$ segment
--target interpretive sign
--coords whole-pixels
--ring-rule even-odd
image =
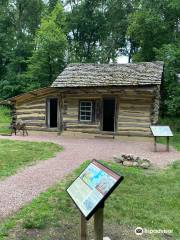
[[[169,137],[172,137],[173,135],[173,134],[169,126],[150,126],[150,128],[154,137],[154,151],[157,152],[157,137],[166,137],[167,139],[166,150],[169,151]]]
[[[119,184],[123,179],[123,176],[118,175],[118,174],[106,167],[102,164],[99,162],[95,160],[94,159],[80,175],[70,186],[67,190],[67,191],[81,212],[87,220],[91,217],[112,192]]]
[[[173,136],[173,134],[169,126],[150,126],[151,130],[153,134],[153,136],[160,137],[169,137]]]

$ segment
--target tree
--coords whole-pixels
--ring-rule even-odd
[[[42,19],[40,28],[37,32],[35,40],[35,45],[36,47],[31,58],[29,59],[29,63],[28,70],[25,77],[29,80],[28,90],[36,88],[41,87],[49,86],[60,72],[62,71],[65,65],[65,52],[67,44],[66,36],[62,28],[65,20],[63,13],[63,6],[58,2],[56,6],[50,15],[50,16]]]
[[[70,5],[70,10],[67,14],[68,35],[69,51],[69,62],[105,62],[116,61],[119,50],[125,46],[125,37],[127,26],[128,19],[127,14],[128,5],[130,1],[120,0],[81,0],[77,1],[69,0],[67,3],[69,8]]]
[[[10,60],[10,54],[9,54],[13,45],[13,36],[12,32],[13,28],[12,26],[13,18],[11,17],[11,13],[8,8],[8,1],[1,1],[0,4],[0,75],[2,79],[6,73],[6,67]]]
[[[136,10],[130,17],[129,25],[127,33],[130,39],[132,39],[135,46],[135,51],[133,57],[133,61],[150,61],[155,60],[156,56],[155,52],[155,48],[161,48],[162,45],[170,43],[175,40],[177,31],[178,21],[179,23],[178,11],[176,3],[176,0],[174,0],[174,5],[171,0],[167,0],[163,1],[159,0],[144,0],[142,1],[136,2]]]
[[[162,97],[162,101],[161,114],[164,118],[164,116],[175,117],[179,117],[180,115],[180,85],[177,80],[177,76],[180,72],[180,39],[175,43],[164,45],[160,49],[156,49],[156,58],[164,61],[165,64],[163,88]]]
[[[49,0],[48,5],[49,12],[52,12],[59,0]]]
[[[6,98],[24,92],[26,84],[23,75],[27,69],[27,65],[26,60],[32,55],[33,47],[33,41],[35,34],[36,30],[39,26],[41,15],[42,10],[44,5],[42,0],[31,0],[33,1],[25,0],[10,0],[8,1],[3,1],[7,3],[6,4],[5,19],[10,19],[8,23],[8,28],[7,26],[8,31],[4,34],[4,38],[6,41],[6,43],[9,47],[5,54],[6,55],[5,74],[1,76],[0,87],[2,97]]]

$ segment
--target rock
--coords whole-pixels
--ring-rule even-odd
[[[140,160],[139,156],[138,158],[137,156],[135,159],[136,162],[139,162]]]
[[[133,166],[133,162],[129,161],[124,161],[123,164],[124,166],[131,167]]]
[[[122,156],[115,156],[113,157],[115,161],[115,162],[119,163],[123,163],[124,159],[123,160]]]
[[[151,162],[147,159],[141,159],[140,157],[136,157],[132,155],[127,155],[123,154],[120,156],[113,156],[113,158],[115,162],[123,164],[124,166],[133,167],[131,166],[136,167],[142,167],[140,168],[146,169],[150,167],[151,166]]]
[[[142,162],[139,166],[142,168],[147,169],[151,166],[150,165],[147,161]]]
[[[137,167],[138,166],[138,162],[133,161],[135,162],[132,163],[134,167]]]

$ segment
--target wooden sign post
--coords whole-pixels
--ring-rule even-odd
[[[94,215],[94,233],[95,239],[93,240],[103,240],[103,233],[104,233],[103,229],[104,217],[103,212],[104,214],[104,204],[99,208],[98,208]]]
[[[83,214],[81,212],[81,217],[80,222],[81,226],[80,224],[80,239],[83,240],[87,240],[87,221]]]
[[[157,152],[157,137],[166,137],[167,141],[166,144],[166,151],[169,151],[169,137],[172,137],[173,135],[173,134],[170,128],[168,127],[170,126],[150,126],[150,128],[154,137],[154,151]]]
[[[103,218],[104,202],[124,178],[99,162],[95,160],[93,160],[81,174],[75,180],[69,187],[67,190],[68,193],[76,205],[79,209],[81,213],[80,232],[80,240],[87,240],[87,222],[94,214],[94,232],[95,240],[103,240]]]
[[[103,205],[99,208],[98,208],[94,215],[94,240],[103,240],[103,236],[104,230],[103,232],[104,218],[104,205]],[[87,240],[87,221],[83,214],[81,212],[80,227],[80,240]]]

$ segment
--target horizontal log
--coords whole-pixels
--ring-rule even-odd
[[[74,112],[78,113],[77,112],[79,108],[79,105],[78,105],[74,107],[70,106],[68,106],[66,110],[68,113]]]
[[[32,126],[42,127],[46,127],[46,124],[45,123],[31,122],[32,123],[29,122],[27,123],[26,124],[27,127]]]
[[[139,103],[137,102],[136,104],[136,101],[131,101],[133,102],[119,102],[119,107],[138,107],[136,108],[141,107],[139,108],[144,107],[151,107],[151,104],[145,103]]]
[[[72,125],[67,125],[63,128],[68,129],[72,128],[75,129],[96,129],[100,127],[97,125],[92,125],[94,126],[90,125],[86,126]]]
[[[121,131],[139,131],[150,132],[150,129],[147,127],[132,127],[128,126],[130,127],[118,127],[118,132]]]
[[[31,121],[36,120],[45,120],[46,119],[45,116],[41,117],[42,116],[38,117],[40,116],[36,117],[29,117],[31,116],[25,117],[19,117],[18,115],[18,119]]]
[[[70,117],[68,118],[63,116],[63,122],[78,122],[78,116],[76,117]]]
[[[40,109],[38,110],[42,109],[45,109],[46,107],[46,105],[44,104],[42,105],[34,105],[21,107],[19,106],[15,109],[17,110],[21,110],[26,111],[28,109]]]
[[[36,113],[32,112],[31,113],[29,112],[28,114],[24,113],[26,114],[22,113],[17,113],[18,116],[23,116],[27,117],[36,116],[45,116],[44,112],[42,115],[42,113],[38,113],[34,112]]]
[[[27,130],[36,131],[44,131],[48,129],[44,127],[42,127],[28,126],[27,126]]]
[[[33,112],[37,112],[41,111],[39,112],[43,111],[46,112],[46,107],[43,107],[43,109],[39,108],[41,109],[37,108],[27,108],[23,109],[25,108],[21,109],[16,109],[16,112],[20,113],[23,112],[31,113]]]
[[[121,123],[131,123],[129,122],[133,123],[137,123],[135,122],[142,123],[144,122],[145,123],[150,123],[150,117],[142,117],[128,116],[125,117],[121,115],[121,116],[118,117],[118,122]]]
[[[70,100],[68,99],[74,100],[85,99],[92,100],[96,99],[100,99],[100,96],[98,95],[88,93],[86,94],[69,94],[67,95],[66,93],[65,100],[66,101]]]
[[[74,132],[87,133],[91,133],[98,134],[101,132],[99,130],[87,129],[82,130],[80,129],[75,129],[69,128],[71,129],[67,129],[66,131]]]
[[[82,128],[96,128],[100,126],[97,124],[88,123],[90,124],[84,124],[77,122],[73,121],[75,122],[63,122],[66,128],[67,127],[70,128],[68,127]]]
[[[147,101],[135,99],[129,100],[119,99],[119,104],[124,105],[128,104],[133,105],[152,105],[153,103],[153,101],[151,100],[145,100]]]
[[[44,97],[43,99],[39,99],[39,100],[36,99],[32,101],[29,101],[24,104],[22,104],[22,106],[26,105],[27,106],[41,104],[45,104],[46,103],[46,99]]]
[[[143,93],[129,92],[131,93],[124,92],[126,93],[124,94],[119,95],[119,99],[127,99],[127,100],[136,98],[139,99],[143,99],[141,100],[146,99],[151,99],[155,96],[153,95],[155,94]]]
[[[33,110],[29,111],[16,111],[16,114],[19,115],[25,115],[38,114],[46,114],[46,111],[38,110],[33,111],[35,110],[31,111]]]
[[[151,136],[151,133],[149,132],[135,131],[118,131],[118,135],[123,136]]]
[[[146,117],[150,117],[150,111],[147,112],[143,111],[136,111],[124,110],[120,109],[119,114],[119,116],[133,116],[131,117],[135,116],[136,117],[141,116]]]
[[[16,107],[25,107],[30,106],[41,105],[45,105],[46,103],[45,99],[44,101],[41,100],[40,102],[36,101],[31,102],[29,101],[28,101],[24,103],[20,103],[18,104],[17,102]]]
[[[137,105],[132,106],[134,105],[128,106],[121,105],[119,109],[119,111],[124,110],[132,111],[130,110],[135,111],[143,111],[143,112],[148,110],[150,112],[151,109],[150,106],[135,106]]]
[[[68,114],[70,113],[63,114],[63,118],[78,118],[78,116],[77,112],[74,114]]]
[[[125,122],[120,122],[122,123],[118,123],[118,128],[130,127],[134,128],[132,127],[137,127],[148,128],[150,125],[150,123],[143,123],[139,122],[141,123],[135,122],[131,123],[133,122],[126,123],[128,122],[123,123]]]

